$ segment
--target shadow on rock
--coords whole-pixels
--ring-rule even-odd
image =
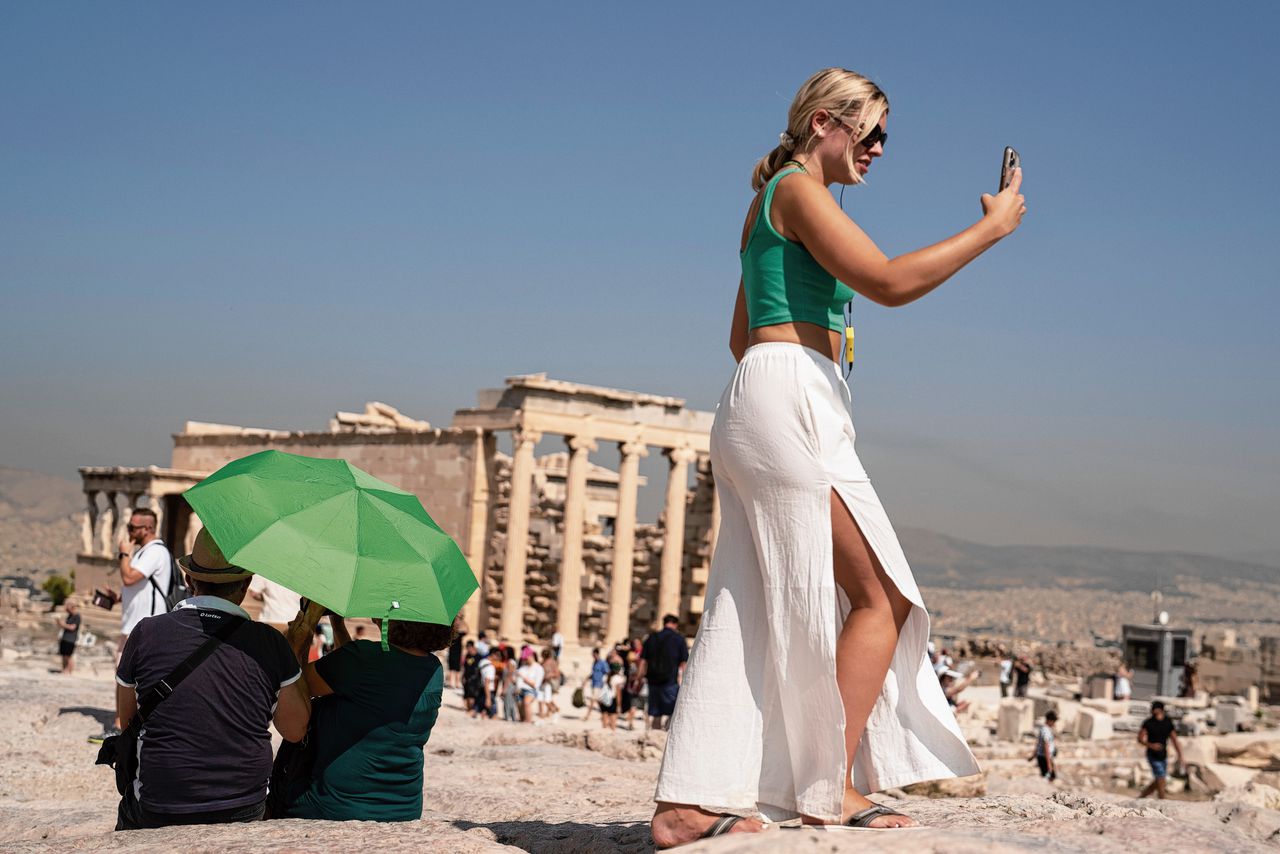
[[[599,823],[565,822],[556,823],[536,820],[487,822],[478,822],[459,820],[452,823],[455,828],[465,831],[481,828],[489,830],[498,842],[538,854],[569,851],[598,852],[646,852],[654,850],[648,822],[603,822]]]
[[[62,707],[58,711],[58,716],[69,714],[79,714],[93,718],[99,724],[105,728],[110,726],[114,723],[115,715],[115,711],[106,709],[82,706]]]

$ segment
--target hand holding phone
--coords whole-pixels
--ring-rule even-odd
[[[1022,172],[1018,153],[1011,147],[1006,147],[1003,155],[1000,182],[1000,189],[997,194],[982,194],[981,203],[985,220],[996,226],[998,239],[1012,233],[1019,225],[1026,211],[1025,198],[1021,193]]]

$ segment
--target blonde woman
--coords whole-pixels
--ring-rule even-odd
[[[756,812],[769,821],[801,817],[805,823],[827,827],[902,828],[916,822],[868,799],[866,794],[919,781],[979,772],[926,657],[929,617],[898,540],[855,452],[850,393],[841,373],[843,306],[855,293],[884,306],[901,306],[921,298],[1017,228],[1025,211],[1020,171],[1007,191],[981,197],[983,216],[977,223],[940,243],[891,259],[835,204],[829,185],[861,183],[885,145],[889,100],[875,84],[851,71],[831,67],[806,80],[792,104],[780,145],[758,163],[751,183],[758,192],[746,216],[741,247],[742,276],[729,344],[739,365],[718,406],[710,448],[723,517],[703,615],[675,712],[657,787],[652,831],[656,845],[665,848],[705,836],[761,830],[762,821],[720,813]]]

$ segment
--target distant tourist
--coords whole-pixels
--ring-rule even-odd
[[[462,689],[462,667],[464,636],[466,632],[466,625],[458,618],[454,624],[454,634],[448,649],[447,660],[446,687],[457,690]]]
[[[73,659],[81,625],[82,617],[79,613],[77,600],[73,596],[64,602],[66,617],[57,623],[60,630],[59,643],[59,654],[62,660],[61,672],[65,674],[72,674],[74,667]]]
[[[1010,656],[1004,655],[1000,662],[999,680],[1000,694],[1002,698],[1009,696],[1012,690],[1013,670],[1013,661]]]
[[[1015,658],[1012,668],[1014,675],[1014,696],[1021,698],[1026,697],[1033,666],[1026,655],[1020,655]]]
[[[516,652],[513,647],[504,650],[504,666],[502,676],[502,687],[503,717],[505,721],[516,722],[520,720],[521,701],[519,693]]]
[[[556,631],[551,638],[550,646],[553,651],[555,659],[558,661],[561,657],[563,649],[564,641],[562,633],[558,631]]]
[[[257,620],[268,624],[282,633],[286,632],[289,623],[298,615],[300,602],[299,595],[283,585],[260,575],[255,575],[250,584],[249,597],[263,604]]]
[[[1182,753],[1173,722],[1167,716],[1164,703],[1158,700],[1151,703],[1151,715],[1142,723],[1138,736],[1138,742],[1146,747],[1146,756],[1153,775],[1153,780],[1138,797],[1143,798],[1155,793],[1159,799],[1165,799],[1168,773],[1168,745],[1172,744],[1177,754],[1179,765],[1183,762]]]
[[[1131,682],[1133,674],[1131,670],[1122,662],[1115,671],[1114,680],[1113,699],[1120,701],[1128,701],[1131,697],[1132,687]]]
[[[116,651],[117,664],[132,632],[143,619],[168,612],[165,600],[172,578],[172,559],[169,550],[156,533],[157,517],[153,510],[145,508],[134,509],[127,525],[127,537],[118,546],[118,567],[122,584],[121,630]],[[98,741],[119,733],[121,728],[120,709],[117,708],[113,728],[89,740]]]
[[[287,817],[339,821],[416,821],[423,815],[424,749],[437,719],[443,693],[443,667],[434,653],[447,647],[453,633],[450,625],[390,620],[385,651],[377,641],[351,641],[341,617],[330,616],[335,632],[335,650],[304,669],[305,683],[314,699],[314,723],[309,740],[315,756],[310,771],[289,782]]]
[[[172,612],[140,621],[128,638],[117,673],[117,700],[122,722],[127,726],[136,714],[139,698],[174,676],[177,669],[212,637],[220,638],[210,655],[195,667],[176,689],[155,706],[137,743],[137,778],[125,791],[119,806],[116,830],[254,821],[263,817],[272,761],[271,722],[286,740],[301,741],[306,731],[310,704],[299,666],[283,635],[266,625],[252,621],[240,606],[247,593],[251,573],[228,563],[209,534],[203,529],[196,539],[192,554],[179,560],[193,593]]]
[[[1179,692],[1179,697],[1190,698],[1194,698],[1199,690],[1197,667],[1194,661],[1188,660],[1184,665],[1180,679]]]
[[[520,717],[522,722],[532,722],[534,718],[534,708],[544,676],[544,669],[538,662],[531,648],[525,648],[521,654],[520,666],[517,670],[517,688],[520,700]]]
[[[550,718],[558,719],[559,708],[555,700],[555,696],[560,686],[561,670],[553,647],[549,647],[543,650],[542,656],[543,678],[538,695],[538,713],[541,718]]]
[[[476,650],[482,658],[490,653],[490,645],[486,633],[482,631],[478,633],[475,644]]]
[[[678,632],[679,618],[673,614],[664,615],[662,630],[650,635],[643,645],[640,658],[638,678],[646,680],[648,689],[648,708],[647,727],[656,730],[666,729],[676,704],[681,676],[688,658],[688,643],[684,636]]]
[[[492,718],[496,715],[497,689],[497,671],[493,660],[497,655],[497,650],[490,650],[489,654],[479,658],[477,666],[479,681],[479,689],[471,711],[471,716],[478,718],[483,717]]]
[[[620,658],[615,655],[611,657],[607,665],[609,669],[609,674],[602,687],[597,701],[601,715],[601,724],[604,729],[616,731],[619,708],[626,679],[623,670],[623,664]]]
[[[355,628],[354,640],[361,640],[365,639],[366,630],[366,626],[362,624],[358,624]]]
[[[960,699],[960,694],[979,677],[979,671],[975,671],[966,676],[958,671],[949,668],[941,674],[940,683],[948,703],[957,713],[966,711],[970,705],[969,701]]]
[[[600,648],[592,648],[592,664],[590,674],[584,686],[584,693],[586,698],[584,721],[589,720],[591,712],[594,708],[598,710],[598,701],[606,679],[609,673],[609,665],[601,656]]]
[[[469,711],[475,707],[481,693],[482,683],[479,671],[479,665],[481,658],[474,641],[468,640],[465,644],[462,661],[462,683],[464,708]]]
[[[1046,712],[1043,723],[1037,730],[1037,739],[1031,759],[1037,762],[1041,776],[1051,782],[1056,781],[1056,756],[1057,752],[1054,729],[1058,719],[1058,715],[1055,710],[1050,709]]]

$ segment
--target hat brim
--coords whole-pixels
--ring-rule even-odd
[[[192,565],[192,555],[187,555],[177,559],[176,563],[182,571],[194,579],[211,583],[230,583],[251,578],[253,573],[240,567],[230,566],[224,569],[217,569]]]

